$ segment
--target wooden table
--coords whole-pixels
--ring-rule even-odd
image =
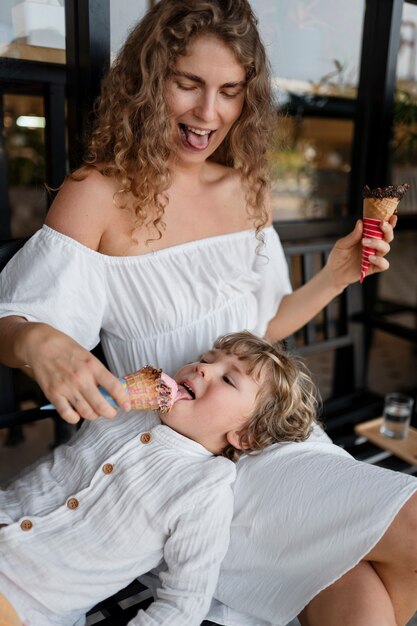
[[[388,451],[412,465],[417,465],[417,430],[411,426],[409,429],[408,437],[404,439],[394,439],[380,433],[380,429],[383,418],[381,417],[355,425],[355,432],[359,435],[364,437],[377,446]]]

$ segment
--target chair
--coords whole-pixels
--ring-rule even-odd
[[[16,372],[10,368],[0,365],[0,428],[10,428],[14,429],[19,428],[24,424],[47,418],[52,418],[56,419],[55,430],[55,439],[54,446],[64,442],[72,432],[72,427],[68,428],[66,424],[58,416],[55,410],[51,409],[43,410],[42,411],[38,408],[23,410],[18,410],[16,398],[17,397],[15,384]],[[0,273],[8,262],[27,240],[27,238],[21,238],[21,239],[7,240],[0,241]],[[105,358],[100,344],[92,351],[96,356],[105,363]],[[45,405],[47,401],[45,398]]]
[[[16,443],[22,438],[21,425],[47,418],[56,418],[57,428],[55,432],[55,443],[56,445],[65,439],[66,428],[59,423],[63,420],[58,420],[57,413],[53,410],[41,410],[38,408],[23,410],[19,410],[17,404],[16,386],[15,384],[16,372],[10,368],[0,365],[0,428],[10,428],[9,433],[8,440],[11,444]],[[0,271],[5,267],[8,262],[27,240],[27,237],[22,239],[6,240],[0,241]]]
[[[304,327],[288,339],[288,346],[300,353],[314,372],[314,363],[318,363],[325,358],[333,364],[330,391],[323,404],[323,420],[329,435],[338,441],[353,437],[353,427],[355,423],[378,416],[382,410],[383,398],[366,390],[366,375],[368,348],[365,339],[365,326],[352,323],[352,318],[359,315],[363,308],[363,290],[361,285],[357,283],[350,286]],[[291,282],[295,290],[315,275],[325,264],[336,240],[327,240],[283,243],[284,251],[289,269]]]
[[[3,366],[0,366],[0,421],[1,419],[1,414],[14,412],[16,408],[15,401],[13,371]],[[10,259],[23,244],[25,240],[21,239],[20,240],[2,241],[0,243],[0,271],[2,270]],[[2,425],[1,420],[0,425]]]

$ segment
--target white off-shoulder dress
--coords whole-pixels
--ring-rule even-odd
[[[245,329],[263,335],[283,296],[291,291],[285,259],[277,233],[271,226],[263,231],[265,245],[261,248],[252,230],[204,239],[133,257],[111,257],[96,252],[44,225],[17,254],[0,275],[0,316],[19,315],[29,320],[48,323],[71,336],[89,350],[101,340],[110,369],[117,375],[122,375],[147,363],[157,365],[172,375],[182,364],[196,359],[220,334]],[[215,596],[208,618],[225,626],[282,626],[291,620],[318,593],[358,563],[380,539],[402,506],[417,489],[416,478],[358,462],[332,443],[321,431],[317,431],[304,443],[276,444],[259,456],[246,457],[238,462],[235,488],[235,509],[229,550],[223,564]]]

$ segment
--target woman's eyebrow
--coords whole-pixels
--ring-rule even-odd
[[[188,72],[176,70],[173,73],[174,76],[181,77],[188,79],[199,84],[205,85],[206,84],[203,78]],[[229,82],[224,84],[219,87],[221,88],[232,88],[241,87],[245,86],[246,82],[244,79],[243,81]]]

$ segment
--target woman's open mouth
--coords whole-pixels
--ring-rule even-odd
[[[182,123],[179,123],[179,131],[183,144],[187,147],[200,151],[206,149],[209,144],[212,134],[216,131],[209,130],[199,129],[195,127],[186,125]]]

